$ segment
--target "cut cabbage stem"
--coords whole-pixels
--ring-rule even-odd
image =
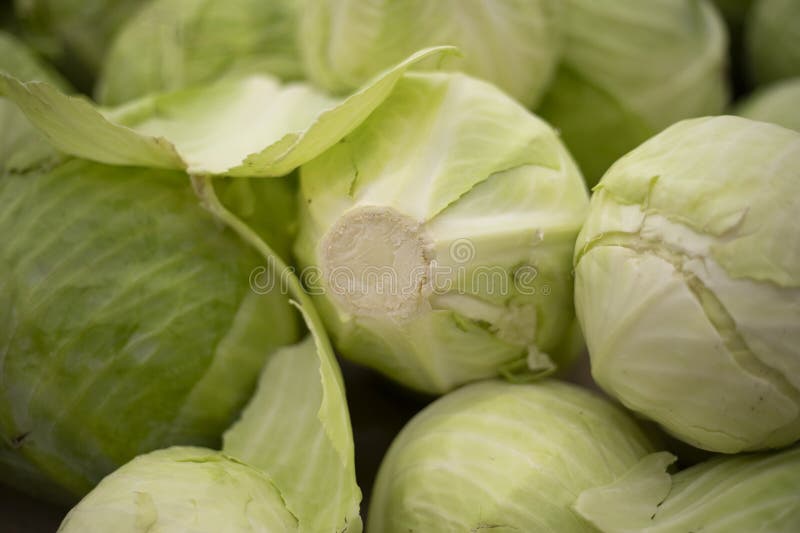
[[[379,315],[397,320],[407,319],[429,306],[427,298],[431,291],[431,262],[433,258],[432,241],[422,223],[389,207],[365,206],[350,210],[341,216],[320,242],[320,253],[323,278],[331,294],[346,311],[356,316]]]

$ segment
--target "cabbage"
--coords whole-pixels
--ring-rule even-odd
[[[758,85],[769,83],[781,79],[800,76],[800,3],[795,0],[755,0],[745,30],[745,36],[751,77],[753,82]]]
[[[571,510],[576,495],[589,488],[607,485],[626,472],[654,448],[651,441],[626,413],[609,402],[577,386],[551,381],[523,385],[489,381],[464,387],[438,400],[418,414],[402,431],[393,443],[379,470],[368,514],[367,531],[386,533],[461,531],[593,532],[594,528]]]
[[[340,370],[318,315],[296,276],[253,229],[218,200],[214,181],[208,177],[193,177],[196,193],[208,211],[261,254],[262,258],[286,275],[287,289],[297,303],[311,334],[302,344],[279,350],[267,360],[256,393],[236,423],[225,433],[222,452],[199,448],[177,447],[140,456],[106,478],[67,515],[59,531],[63,533],[116,531],[207,532],[251,530],[274,531],[360,533],[363,527],[358,511],[361,494],[355,479],[352,432]]]
[[[664,470],[675,458],[663,452],[646,457],[618,480],[606,486],[589,489],[580,494],[575,506],[576,511],[604,533],[683,533],[689,531],[717,532],[744,531],[768,531],[772,533],[795,533],[800,526],[800,448],[796,447],[782,452],[716,458],[671,476]]]
[[[295,43],[297,0],[154,0],[123,25],[106,57],[97,90],[98,99],[105,104],[116,105],[155,92],[172,91],[188,86],[210,82],[227,75],[256,73],[271,73],[285,80],[302,78],[302,69]]]
[[[405,385],[425,392],[442,393],[468,381],[504,374],[523,380],[552,371],[555,365],[566,365],[581,346],[572,308],[571,248],[586,211],[587,195],[580,174],[553,129],[490,84],[457,73],[410,73],[398,82],[392,94],[359,128],[301,169],[302,216],[295,252],[340,354],[374,368]]]
[[[596,188],[587,219],[576,244],[575,304],[591,357],[592,374],[599,385],[631,409],[652,418],[678,438],[703,449],[728,453],[784,446],[800,439],[800,221],[800,133],[766,123],[726,116],[690,120],[674,125],[615,163]]]
[[[106,474],[140,453],[175,443],[213,445],[247,399],[268,352],[297,339],[297,323],[285,296],[276,291],[261,295],[250,290],[249,274],[262,264],[258,256],[199,207],[187,178],[179,172],[106,166],[73,159],[52,169],[0,177],[0,232],[6,236],[0,248],[0,352],[4,353],[0,392],[0,473],[20,488],[66,502],[81,496]],[[257,209],[283,213],[282,204],[291,198],[290,182],[271,181],[252,185],[265,190]],[[261,229],[285,248],[289,220]]]
[[[736,112],[740,116],[754,120],[774,123],[800,132],[800,77],[797,77],[769,85],[757,91],[737,106]]]
[[[4,169],[22,170],[52,155],[52,150],[28,122],[23,113],[7,100],[0,98],[0,174]],[[47,81],[64,90],[69,90],[68,84],[51,68],[43,62],[21,42],[11,35],[0,31],[0,71],[26,81],[35,80]]]
[[[444,1],[408,0],[397,2],[382,0],[310,0],[303,4],[300,28],[300,47],[308,76],[318,85],[335,92],[349,91],[360,86],[375,74],[421,48],[436,45],[455,45],[464,53],[462,57],[449,57],[437,65],[450,70],[460,70],[493,83],[526,105],[534,105],[538,101],[552,77],[561,49],[561,22],[563,10],[560,0],[456,0]]]
[[[712,6],[704,0],[620,0],[599,2],[595,0],[569,0],[564,55],[555,79],[537,112],[557,128],[579,164],[589,185],[593,185],[615,160],[654,134],[678,120],[695,116],[720,113],[726,105],[728,93],[725,77],[727,38],[724,24]]]

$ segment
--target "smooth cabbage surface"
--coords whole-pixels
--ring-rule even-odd
[[[800,208],[800,134],[776,125],[725,116],[684,121],[671,127],[619,160],[596,187],[586,222],[575,246],[576,307],[592,360],[592,373],[599,385],[631,409],[652,418],[678,438],[703,449],[729,453],[786,446],[800,438],[800,223],[796,215]]]
[[[650,440],[627,413],[594,393],[566,383],[547,381],[524,385],[490,381],[466,386],[439,399],[413,418],[394,441],[379,470],[368,515],[368,530],[389,533],[462,531],[539,532],[594,532],[594,528],[571,509],[575,498],[583,490],[608,484],[626,472],[654,448]]]

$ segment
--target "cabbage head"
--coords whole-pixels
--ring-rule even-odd
[[[0,347],[4,367],[0,377],[0,476],[20,489],[68,503],[83,495],[105,475],[141,453],[173,444],[216,445],[222,431],[232,422],[251,393],[264,360],[272,350],[296,340],[299,328],[293,311],[279,291],[256,295],[248,284],[252,270],[264,264],[235,234],[221,226],[199,204],[185,173],[103,165],[80,160],[70,160],[53,168],[0,176],[0,231],[4,236],[0,249]],[[223,192],[235,199],[232,188],[246,186],[266,189],[249,197],[265,202],[257,208],[285,216],[284,204],[292,199],[291,182],[265,181],[259,184],[220,184]],[[287,247],[289,220],[277,220],[262,229],[278,249]]]
[[[557,128],[579,164],[589,185],[594,185],[615,160],[667,126],[684,118],[721,113],[729,96],[726,80],[727,36],[723,21],[712,5],[705,0],[620,0],[608,1],[586,0],[567,0],[565,51],[556,76],[537,112]]]
[[[536,104],[551,80],[560,55],[563,9],[561,0],[450,0],[446,1],[406,0],[399,2],[380,0],[307,0],[302,8],[299,41],[307,76],[320,86],[335,92],[347,92],[360,86],[377,73],[421,48],[438,45],[454,45],[460,49],[462,57],[450,56],[435,64],[439,68],[462,71],[493,83],[527,106]]]
[[[611,483],[654,450],[654,444],[627,413],[607,400],[574,385],[547,380],[534,384],[514,384],[498,381],[489,381],[466,386],[439,399],[414,417],[393,442],[379,470],[368,514],[367,530],[385,533],[468,531],[591,533],[597,530],[571,509],[576,496],[584,490]]]
[[[297,79],[302,77],[302,69],[295,41],[298,4],[297,0],[153,0],[122,25],[105,58],[96,93],[98,100],[105,105],[117,105],[151,93],[171,91],[185,87],[210,83],[223,77],[256,73],[268,73],[283,79]]]
[[[698,448],[728,453],[788,446],[800,438],[800,217],[800,133],[771,124],[724,116],[683,121],[669,128],[615,163],[597,186],[575,250],[575,303],[591,357],[592,373],[597,383],[629,408],[660,423],[668,432]]]
[[[587,195],[580,173],[553,129],[491,84],[457,73],[409,73],[399,81],[390,96],[357,128],[324,153],[301,167],[301,217],[295,253],[339,352],[410,387],[439,394],[469,381],[503,374],[525,380],[569,363],[581,345],[574,319],[570,249],[586,212]]]

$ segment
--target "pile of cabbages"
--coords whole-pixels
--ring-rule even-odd
[[[285,532],[369,533],[509,532],[797,533],[800,529],[800,231],[800,1],[786,0],[18,0],[0,9],[0,449],[0,481],[20,492],[73,507],[61,523],[61,533]],[[408,393],[436,398],[397,434],[367,495],[359,489],[348,401],[361,397],[343,380],[337,356],[376,371],[387,395],[377,409]],[[563,379],[587,351],[594,383],[579,385]]]

